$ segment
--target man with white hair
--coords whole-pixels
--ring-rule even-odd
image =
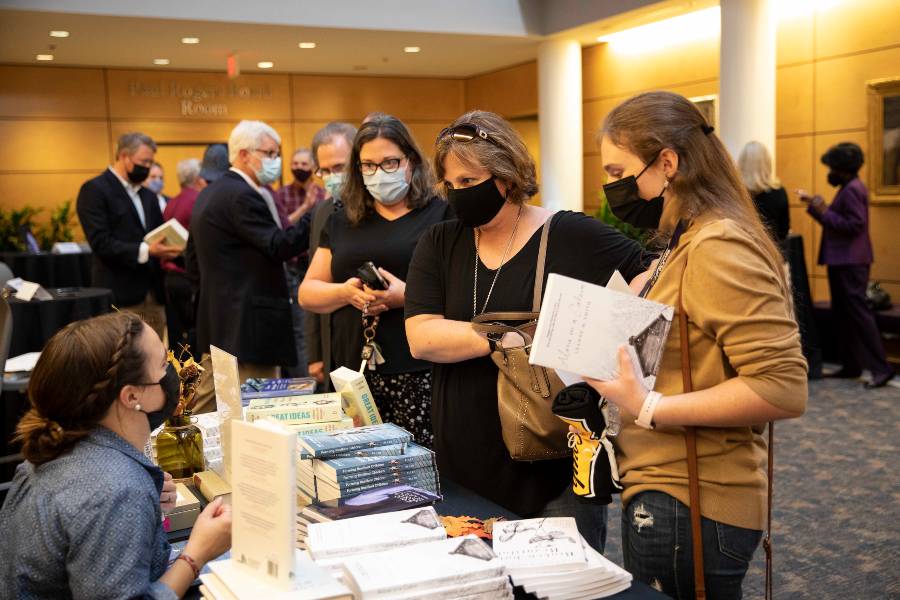
[[[190,274],[198,282],[197,333],[199,352],[207,354],[211,344],[237,356],[241,381],[251,377],[278,377],[278,366],[294,366],[298,362],[292,327],[291,296],[287,288],[283,263],[306,250],[309,240],[309,218],[302,219],[296,224],[283,229],[271,195],[264,187],[278,180],[281,174],[280,136],[268,125],[260,121],[242,121],[232,130],[228,143],[230,170],[200,192],[192,214],[187,263]],[[213,396],[205,390],[200,390],[200,403]]]

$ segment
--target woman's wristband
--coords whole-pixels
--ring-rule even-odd
[[[199,578],[200,573],[200,569],[196,561],[189,555],[183,552],[175,559],[185,561],[191,568],[194,574],[194,579]]]
[[[645,398],[635,423],[641,427],[650,430],[654,429],[653,418],[657,406],[663,395],[654,391],[650,391]]]

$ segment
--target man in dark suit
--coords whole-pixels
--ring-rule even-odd
[[[340,188],[343,182],[345,168],[349,163],[353,141],[358,129],[348,123],[330,122],[313,136],[312,151],[317,176],[323,179],[326,189],[326,200],[318,205],[313,213],[310,234],[309,258],[313,257],[319,244],[320,234],[339,197]],[[309,374],[315,378],[323,391],[329,389],[330,355],[330,314],[318,314],[307,311],[304,314],[304,335]],[[291,290],[295,295],[298,290]]]
[[[293,333],[291,305],[292,299],[286,285],[284,261],[300,254],[307,248],[309,240],[309,218],[303,218],[295,225],[283,229],[271,195],[260,190],[280,178],[280,137],[270,126],[258,121],[241,121],[232,132],[228,144],[231,169],[201,192],[197,199],[191,219],[187,266],[192,278],[200,283],[197,304],[197,335],[199,351],[203,353],[202,363],[208,364],[209,346],[213,345],[237,356],[241,381],[251,377],[278,377],[278,365],[296,366],[297,356]],[[198,391],[198,410],[214,410],[209,403],[213,396],[211,377]]]
[[[100,175],[84,183],[79,192],[76,205],[79,219],[93,254],[92,282],[94,286],[111,288],[117,308],[137,313],[164,339],[165,325],[164,294],[159,260],[169,260],[181,253],[179,249],[160,242],[149,244],[143,241],[144,234],[164,223],[156,194],[141,186],[154,162],[156,146],[152,139],[143,133],[124,133],[118,140],[115,163]]]
[[[823,228],[818,262],[827,266],[833,318],[840,333],[840,346],[844,354],[843,367],[837,372],[826,376],[853,378],[860,377],[863,367],[870,371],[872,378],[864,387],[871,388],[884,386],[892,379],[894,372],[887,359],[875,318],[866,301],[866,292],[873,255],[873,249],[869,234],[868,197],[867,189],[857,175],[864,162],[863,152],[857,144],[845,142],[831,147],[821,158],[822,163],[829,167],[828,183],[840,189],[831,204],[827,206],[820,195],[810,196],[801,190],[799,198],[809,204],[808,212]]]

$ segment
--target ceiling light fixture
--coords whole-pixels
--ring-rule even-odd
[[[193,45],[194,44],[199,44],[200,40],[196,37],[184,37],[180,39],[183,44]]]
[[[69,31],[61,30],[51,30],[49,33],[50,37],[61,38],[66,38],[70,35]]]
[[[304,49],[312,49],[316,48],[316,43],[314,42],[300,42],[298,45],[299,48]]]
[[[408,47],[404,47],[404,52],[407,53],[419,53],[422,49],[418,46],[406,46]]]
[[[274,63],[270,61],[262,61],[257,63],[258,68],[263,69],[269,69],[273,67],[274,67]]]
[[[54,55],[50,54],[40,54],[36,55],[36,60],[41,61],[50,61],[54,60]]]
[[[158,58],[153,60],[153,64],[158,65],[168,65],[170,64],[170,60],[166,58]]]

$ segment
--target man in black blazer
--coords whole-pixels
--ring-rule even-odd
[[[186,263],[191,277],[200,284],[197,304],[197,338],[204,365],[209,364],[208,356],[210,344],[237,356],[241,381],[251,377],[277,377],[279,365],[292,366],[297,363],[291,307],[296,293],[288,293],[283,262],[300,254],[307,248],[309,239],[309,217],[305,217],[295,225],[283,230],[271,195],[260,193],[260,188],[277,180],[280,175],[280,137],[270,126],[258,121],[241,121],[232,132],[228,144],[231,169],[199,194],[192,216]],[[212,388],[210,382],[198,390],[198,410],[211,410]]]
[[[162,224],[163,220],[156,194],[140,185],[148,175],[154,160],[156,145],[148,135],[134,132],[123,134],[118,140],[115,163],[100,175],[84,183],[79,192],[76,205],[79,219],[93,254],[92,285],[112,289],[115,304],[118,309],[137,313],[164,339],[165,326],[164,295],[159,261],[176,257],[180,253],[179,249],[159,242],[148,244],[142,240],[146,233]]]

